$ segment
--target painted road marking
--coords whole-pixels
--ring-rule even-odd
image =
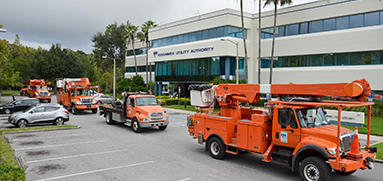
[[[43,137],[32,137],[29,139],[37,139],[42,138],[46,139],[55,138],[65,137],[80,136],[89,135],[92,133],[85,133],[83,134],[75,134],[65,135],[59,136]],[[15,142],[16,141],[18,141],[27,139],[29,138],[24,138],[26,139],[19,139],[11,140]]]
[[[107,168],[96,170],[91,171],[83,172],[67,175],[55,177],[45,179],[37,180],[38,181],[42,181],[53,180],[65,178],[77,176],[82,175],[89,174],[93,173],[106,171],[111,170],[124,168],[136,166],[143,165],[155,162],[153,161],[147,161],[149,162],[144,162],[138,163],[127,165],[115,167]]]
[[[108,151],[102,152],[98,152],[86,154],[82,154],[70,156],[59,157],[55,158],[45,159],[37,160],[27,161],[27,163],[32,163],[48,161],[64,159],[71,158],[75,158],[79,157],[90,156],[104,154],[119,152],[122,152],[130,150],[128,149],[123,149],[121,150]]]
[[[68,144],[54,145],[41,146],[35,147],[29,147],[25,148],[15,149],[16,151],[25,150],[35,149],[46,148],[56,147],[65,146],[77,145],[86,144],[96,143],[105,142],[105,140],[102,140],[98,141],[93,141],[87,142],[71,143]]]
[[[187,181],[192,179],[190,178],[187,178],[183,179],[178,181]]]

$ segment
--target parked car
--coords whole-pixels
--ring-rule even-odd
[[[34,107],[32,107],[22,112],[18,112],[10,115],[8,118],[8,122],[17,126],[21,128],[25,127],[29,124],[38,123],[52,123],[58,125],[63,125],[65,121],[66,122],[69,121],[69,112],[59,104],[43,104],[45,105],[41,105]]]
[[[98,95],[100,96],[98,101],[100,105],[105,104],[111,104],[113,99],[113,97],[109,95],[102,94]],[[99,96],[94,96],[94,100],[95,98],[97,101],[98,97]]]
[[[23,98],[25,99],[17,100],[16,100],[8,104],[2,105],[0,105],[0,113],[10,114],[15,112],[22,111],[23,111],[31,107],[33,107],[39,104],[41,104],[40,103],[39,99],[35,98]]]

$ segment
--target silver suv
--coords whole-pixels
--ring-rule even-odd
[[[13,114],[11,114],[8,118],[8,122],[12,124],[16,125],[21,128],[25,127],[29,124],[38,123],[47,123],[45,122],[52,123],[58,125],[63,125],[65,121],[66,122],[69,121],[69,114],[68,110],[67,110],[60,105],[56,104],[43,104],[45,105],[41,105],[34,107],[32,107],[22,112],[17,112]]]

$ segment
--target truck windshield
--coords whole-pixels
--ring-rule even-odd
[[[136,98],[136,105],[139,106],[155,105],[159,105],[157,103],[157,99],[154,97],[138,97],[140,98]]]
[[[79,96],[92,96],[91,91],[92,90],[80,89],[78,90],[77,91],[76,95]]]
[[[322,108],[318,107],[314,108],[298,109],[297,110],[297,115],[302,128],[310,128],[322,126],[330,124],[328,123]]]
[[[46,86],[36,86],[36,90],[48,90]]]

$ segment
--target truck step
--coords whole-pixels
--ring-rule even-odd
[[[292,156],[292,154],[291,153],[279,150],[272,153],[274,155],[288,157],[288,158]]]
[[[229,153],[234,155],[238,155],[238,152],[230,151],[231,150],[226,150],[226,153]]]
[[[231,139],[231,143],[236,145],[237,143],[237,138],[232,137]]]
[[[289,164],[284,161],[278,160],[274,160],[269,162],[272,163],[282,166],[286,167],[290,167],[290,164]]]
[[[237,147],[237,144],[235,143],[228,143],[228,146],[235,147]]]

